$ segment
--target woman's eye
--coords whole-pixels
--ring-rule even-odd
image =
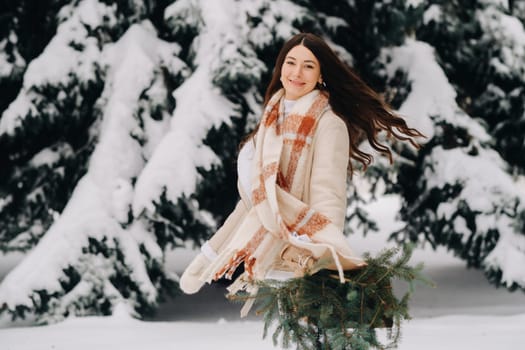
[[[314,67],[311,65],[306,65],[305,68],[309,69],[313,69]]]
[[[293,61],[287,61],[286,64],[291,65],[295,64],[294,63]]]

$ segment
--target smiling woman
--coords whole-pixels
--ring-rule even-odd
[[[348,67],[336,55],[322,39],[312,34],[302,33],[294,36],[285,43],[278,56],[272,78],[265,95],[264,112],[258,126],[246,139],[241,148],[238,159],[239,191],[241,199],[222,227],[202,246],[200,254],[190,263],[180,280],[180,287],[188,294],[197,292],[205,283],[224,278],[232,278],[239,265],[244,265],[244,272],[228,287],[232,295],[241,289],[256,294],[257,282],[268,279],[287,279],[315,273],[322,269],[335,270],[341,283],[345,282],[344,271],[359,269],[366,265],[362,259],[354,254],[343,233],[346,205],[346,189],[348,170],[352,171],[351,158],[361,163],[365,169],[373,157],[357,148],[364,136],[375,150],[391,158],[390,149],[378,141],[377,133],[385,131],[397,139],[408,141],[417,147],[414,137],[423,136],[416,130],[408,127],[405,121],[394,113],[389,106]],[[241,313],[245,315],[251,305],[249,301]]]

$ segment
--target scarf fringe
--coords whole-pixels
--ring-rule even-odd
[[[243,274],[232,283],[227,289],[230,294],[233,295],[240,291],[245,291],[249,294],[250,298],[248,298],[241,309],[240,314],[241,318],[246,317],[253,306],[255,301],[255,297],[259,289],[259,287],[251,282],[251,279],[247,279],[245,275]]]

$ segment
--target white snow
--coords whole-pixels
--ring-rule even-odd
[[[137,181],[133,209],[136,215],[147,209],[153,211],[152,203],[166,189],[167,199],[175,202],[183,195],[189,196],[193,193],[200,178],[196,167],[208,168],[218,160],[217,155],[208,147],[201,143],[211,127],[230,122],[231,117],[237,115],[234,104],[230,102],[212,82],[215,70],[230,59],[230,66],[239,62],[238,52],[230,48],[243,46],[243,38],[240,32],[240,28],[232,18],[239,18],[234,12],[237,7],[232,1],[221,2],[201,1],[197,3],[201,13],[196,13],[196,2],[185,1],[180,3],[175,3],[166,9],[167,22],[170,16],[177,17],[189,13],[202,27],[192,47],[195,70],[174,93],[177,105],[172,117],[169,132],[162,140]],[[208,106],[215,106],[212,110]],[[175,176],[178,181],[173,181]]]
[[[456,93],[442,69],[436,60],[433,48],[426,43],[408,38],[402,46],[382,50],[381,54],[382,60],[386,62],[388,76],[394,76],[396,69],[407,73],[411,86],[411,91],[398,112],[405,117],[409,125],[421,131],[429,140],[433,137],[435,130],[433,118],[437,117],[441,120],[447,120],[450,124],[465,128],[469,133],[482,142],[488,142],[491,138],[480,124],[460,110],[455,101]]]
[[[73,152],[73,150],[69,144],[65,143],[60,143],[51,148],[45,148],[33,156],[30,161],[31,166],[36,167],[40,166],[45,165],[51,166],[56,163],[62,158],[71,155]]]
[[[276,40],[286,40],[297,33],[297,29],[291,24],[296,20],[307,15],[307,9],[287,0],[278,0],[274,1],[262,0],[249,0],[238,3],[238,7],[243,15],[239,19],[243,22],[247,16],[259,18],[260,22],[246,33],[249,42],[257,48],[263,48],[270,45],[274,45]]]
[[[17,70],[21,70],[25,67],[26,63],[25,61],[16,48],[12,49],[12,56],[8,56],[6,52],[5,47],[10,43],[14,44],[17,40],[17,35],[12,31],[9,36],[0,41],[0,76],[3,79],[11,76]],[[11,62],[12,58],[15,61]]]
[[[423,17],[423,22],[426,26],[429,22],[433,21],[438,23],[440,22],[443,15],[442,12],[440,5],[436,4],[433,4],[428,7],[428,9],[424,12]]]
[[[221,349],[242,350],[274,349],[270,337],[262,341],[262,321],[225,322],[222,318],[214,322],[196,322],[188,321],[166,322],[144,322],[111,318],[86,317],[81,319],[72,319],[56,325],[44,327],[0,330],[0,345],[9,350],[42,350],[46,349],[67,350],[117,349],[136,350],[150,349],[155,350],[189,349],[196,350]],[[509,316],[448,316],[412,321],[405,326],[399,350],[469,350],[518,349],[525,340],[523,325],[525,321],[525,315]]]
[[[346,21],[339,17],[331,16],[323,16],[327,29],[334,33],[336,33],[339,28],[346,28],[348,27],[348,23]]]
[[[125,304],[118,304],[114,315],[110,317],[95,317],[71,318],[54,325],[34,327],[26,327],[28,323],[11,324],[6,320],[0,321],[0,348],[12,350],[76,349],[80,350],[103,349],[151,350],[175,349],[274,349],[270,337],[262,341],[263,321],[252,313],[247,319],[239,319],[240,305],[228,301],[224,298],[225,288],[219,285],[205,286],[202,291],[194,295],[179,297],[160,306],[157,316],[150,320],[142,321],[130,318]],[[411,304],[413,319],[403,324],[403,335],[398,349],[405,350],[438,349],[463,350],[516,349],[516,345],[525,342],[525,297],[522,292],[513,293],[495,288],[489,284],[479,271],[467,269],[462,261],[451,256],[442,248],[435,252],[427,247],[414,251],[413,263],[424,262],[426,275],[436,282],[436,288],[417,285]],[[392,226],[400,226],[395,217],[400,204],[397,196],[385,196],[369,205],[368,210],[380,225],[380,232],[363,237],[358,235],[350,237],[350,241],[362,251],[377,252],[394,243],[385,241]],[[178,274],[197,252],[190,249],[180,249],[172,252],[167,259],[167,267]],[[17,254],[0,257],[0,278],[23,257]]]
[[[462,148],[457,148],[446,150],[439,146],[435,147],[429,160],[434,168],[432,172],[427,166],[425,177],[429,188],[436,187],[440,187],[446,183],[454,183],[459,182],[464,186],[462,192],[462,198],[473,199],[468,201],[471,209],[483,212],[488,212],[492,209],[492,205],[497,197],[503,197],[502,199],[511,199],[516,190],[516,186],[512,178],[505,171],[503,162],[499,155],[493,150],[479,149],[480,156],[469,156]]]
[[[458,216],[453,223],[457,233],[463,234],[462,239],[465,244],[473,235],[482,234],[487,234],[492,230],[497,230],[500,236],[494,248],[482,263],[486,270],[495,269],[502,269],[502,283],[510,287],[514,282],[525,286],[525,275],[522,268],[525,264],[525,236],[516,229],[512,213],[517,199],[521,202],[517,207],[518,212],[524,208],[525,192],[505,170],[503,162],[496,152],[482,148],[478,148],[479,156],[471,156],[467,154],[460,148],[445,150],[437,146],[433,151],[428,160],[434,170],[425,175],[428,187],[440,188],[443,183],[460,183],[463,187],[461,193],[455,198],[447,202],[440,203],[437,209],[437,219],[449,220],[457,212],[461,202],[465,202],[471,210],[477,213],[475,218],[476,230],[467,227],[463,219],[458,222]]]
[[[13,134],[16,128],[21,126],[21,121],[29,116],[37,116],[41,114],[35,108],[34,100],[38,100],[40,96],[32,91],[32,87],[51,85],[66,88],[68,84],[70,72],[84,82],[95,79],[94,64],[100,57],[100,51],[94,38],[86,39],[87,33],[84,23],[94,26],[93,30],[101,23],[94,20],[95,14],[101,22],[103,17],[110,19],[113,15],[109,7],[95,0],[84,0],[79,3],[77,8],[67,20],[61,23],[57,29],[57,33],[39,56],[30,62],[24,75],[23,86],[18,96],[3,113],[0,119],[0,134],[6,133]],[[84,47],[82,51],[72,48],[71,43],[80,44]]]
[[[488,6],[495,6],[500,7],[507,10],[509,9],[509,0],[480,0],[480,3],[485,5]]]
[[[499,56],[493,58],[491,61],[492,66],[499,72],[505,75],[518,74],[522,80],[525,80],[525,30],[522,22],[518,18],[505,14],[493,6],[489,6],[482,10],[478,10],[476,13],[477,18],[485,34],[484,35],[491,42],[496,42],[501,52]]]
[[[424,2],[423,0],[407,0],[406,3],[406,7],[409,8],[411,6],[415,8],[425,3]]]
[[[501,236],[492,252],[487,257],[484,262],[485,268],[499,268],[502,272],[501,282],[510,287],[514,282],[522,286],[525,285],[525,275],[522,268],[525,266],[525,240],[522,235],[516,234],[510,230],[506,230]]]

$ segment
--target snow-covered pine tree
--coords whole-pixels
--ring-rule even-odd
[[[523,142],[522,132],[524,127],[525,32],[519,20],[511,16],[503,1],[461,2],[432,1],[425,4],[423,17],[415,33],[419,41],[409,41],[402,47],[383,50],[382,60],[385,64],[385,74],[391,77],[400,71],[406,76],[411,90],[399,110],[406,115],[420,118],[421,127],[430,138],[412,164],[404,164],[400,169],[396,186],[400,186],[404,201],[401,214],[408,226],[396,234],[398,239],[417,241],[423,238],[434,246],[443,244],[466,261],[469,266],[483,269],[491,282],[512,289],[518,288],[525,289],[525,276],[519,267],[525,263],[525,232],[523,222],[525,210],[525,189],[523,185]]]
[[[47,123],[42,123],[40,118],[21,120],[27,127],[24,131],[20,129],[8,137],[3,131],[0,136],[0,182],[2,186],[0,204],[0,220],[3,224],[0,228],[0,249],[4,251],[9,250],[24,250],[35,244],[52,221],[54,213],[60,212],[65,204],[73,186],[83,168],[70,157],[63,157],[59,172],[49,168],[36,166],[24,167],[18,166],[24,163],[45,145],[49,145],[56,136],[60,121],[56,117],[58,111],[71,106],[71,102],[53,103],[53,97],[60,89],[51,87],[47,84],[40,84],[33,89],[34,100],[33,111],[39,108],[52,119]],[[0,106],[3,112],[14,99],[22,86],[23,74],[29,62],[41,53],[55,32],[58,19],[56,14],[66,1],[45,1],[43,2],[7,2],[2,31],[2,70],[0,80],[1,97]],[[77,148],[85,139],[85,127],[82,123],[90,122],[85,116],[91,114],[90,108],[94,101],[93,97],[100,93],[101,85],[95,78],[87,81],[82,89],[77,89],[76,93],[85,95],[85,102],[78,103],[78,109],[71,119],[67,119],[62,125],[69,132],[66,137],[77,134]],[[57,153],[69,151],[60,142],[53,146]],[[85,158],[82,152],[77,152],[78,159]],[[6,121],[2,121],[2,129],[7,128]],[[73,139],[64,141],[72,143]],[[51,98],[45,102],[46,96]],[[84,148],[88,153],[90,148]],[[27,115],[34,112],[27,111]]]
[[[5,110],[9,104],[15,97],[22,84],[23,73],[26,67],[26,63],[38,56],[54,34],[57,26],[55,13],[69,1],[44,0],[40,1],[3,1],[0,20],[0,111]]]
[[[26,250],[39,243],[5,279],[0,287],[1,311],[15,318],[33,314],[40,321],[47,321],[73,314],[107,314],[122,300],[128,300],[128,307],[143,315],[150,312],[159,299],[159,290],[175,289],[172,279],[164,270],[162,250],[148,229],[147,223],[132,220],[131,211],[132,189],[144,165],[167,128],[174,102],[170,94],[190,71],[176,55],[181,51],[179,45],[158,40],[154,26],[147,19],[150,3],[107,4],[94,0],[72,2],[46,14],[58,23],[56,33],[38,56],[29,62],[18,94],[3,113],[0,122],[0,146],[5,167],[2,174],[2,250]]]
[[[525,2],[517,0],[509,0],[509,6],[508,6],[510,14],[516,17],[517,18],[525,25]]]
[[[508,7],[514,2],[490,0],[472,1],[467,7],[463,2],[452,2],[430,1],[425,14],[426,18],[418,30],[419,37],[436,48],[444,69],[451,82],[457,86],[458,102],[467,113],[486,121],[489,133],[493,136],[497,151],[514,167],[515,171],[522,173],[525,168],[525,159],[521,155],[525,150],[522,134],[525,130],[525,35],[523,23],[517,16],[512,16],[513,8]],[[516,13],[524,7],[520,1],[514,3]]]

